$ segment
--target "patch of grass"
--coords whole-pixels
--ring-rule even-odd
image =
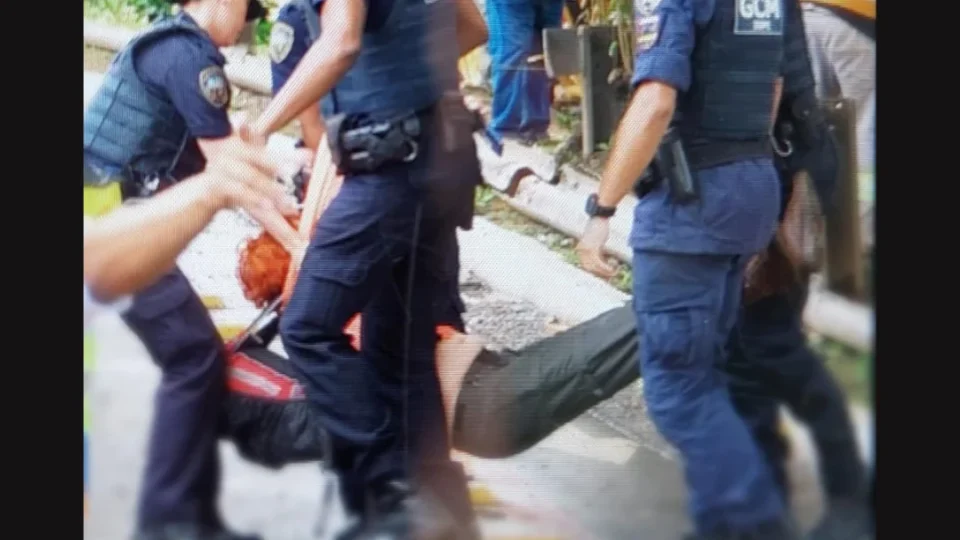
[[[810,346],[823,357],[828,368],[851,401],[871,405],[871,382],[869,367],[873,360],[871,355],[854,349],[836,341],[813,335],[809,339]]]

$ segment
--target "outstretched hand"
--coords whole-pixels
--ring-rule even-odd
[[[222,152],[218,152],[208,163],[204,172],[210,188],[217,197],[217,204],[223,208],[242,208],[253,213],[261,214],[266,211],[273,211],[283,215],[296,215],[296,201],[285,193],[284,189],[276,180],[279,169],[278,161],[262,148],[248,143],[236,137]]]

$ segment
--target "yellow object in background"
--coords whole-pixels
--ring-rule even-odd
[[[811,3],[831,7],[838,7],[871,20],[876,20],[876,0],[805,0]]]
[[[484,86],[486,75],[486,68],[490,63],[490,57],[485,47],[479,47],[459,60],[458,67],[464,81],[471,86]]]
[[[582,89],[580,77],[575,75],[557,77],[556,84],[554,88],[554,102],[561,103],[579,102],[582,98]]]
[[[121,195],[120,184],[116,182],[111,182],[102,186],[84,186],[84,216],[99,217],[120,206],[121,202]]]

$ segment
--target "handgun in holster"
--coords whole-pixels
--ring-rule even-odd
[[[679,134],[672,128],[666,132],[659,146],[652,162],[637,181],[634,188],[636,195],[641,198],[649,193],[663,181],[667,180],[670,198],[676,203],[685,204],[696,200],[699,196],[699,188],[696,177],[691,169]]]
[[[419,146],[417,140],[421,131],[420,121],[415,113],[409,112],[383,120],[374,120],[364,115],[335,115],[327,121],[328,140],[333,160],[340,174],[373,172],[388,164],[413,161],[419,153]]]

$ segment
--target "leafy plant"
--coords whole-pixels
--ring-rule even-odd
[[[84,0],[84,15],[96,18],[111,23],[121,24],[129,26],[141,26],[174,12],[173,5],[169,0]],[[270,19],[262,19],[256,23],[254,30],[254,44],[259,47],[268,45],[273,23]],[[274,0],[261,0],[262,5],[273,13],[279,4]]]
[[[166,0],[128,0],[128,2],[133,8],[145,21],[150,22],[172,13],[172,8],[173,4]]]
[[[111,22],[126,24],[142,24],[172,13],[172,4],[165,0],[84,0],[84,9],[85,15],[93,15]]]
[[[614,58],[618,58],[618,66],[610,76],[611,84],[618,79],[628,78],[633,69],[633,6],[631,0],[580,0],[581,14],[577,21],[593,26],[598,25],[610,25],[616,29],[617,37],[610,43],[608,54]]]

